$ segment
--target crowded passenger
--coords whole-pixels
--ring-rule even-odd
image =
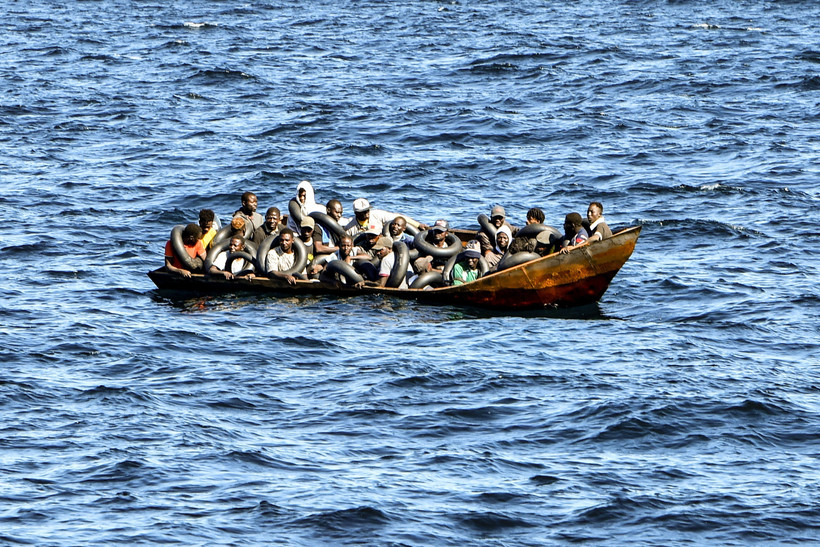
[[[199,225],[191,223],[186,226],[183,230],[181,236],[184,249],[191,259],[199,259],[201,262],[199,269],[200,271],[206,259],[206,251],[201,239],[202,231]],[[191,278],[191,272],[176,255],[173,249],[172,241],[168,240],[165,246],[164,256],[166,270],[186,278]]]
[[[296,197],[292,199],[299,211],[299,215],[303,218],[310,215],[313,212],[325,212],[326,208],[315,201],[315,195],[313,187],[309,181],[303,180],[297,186]],[[294,215],[289,215],[287,226],[295,233],[299,233],[301,227],[297,224],[300,219],[294,217]]]
[[[231,253],[237,253],[245,251],[244,240],[241,236],[232,236],[230,240],[228,249],[220,252],[216,257],[213,262],[208,273],[211,275],[220,275],[227,279],[243,278],[254,279],[254,270],[253,263],[247,260],[243,257],[234,257],[228,265],[227,261]]]
[[[480,248],[480,244],[477,240],[473,240],[467,243],[466,249],[463,253],[463,258],[455,264],[452,271],[453,281],[453,285],[459,285],[477,280],[479,276],[478,264],[481,256]],[[501,227],[506,229],[506,226]]]
[[[567,253],[571,250],[586,243],[589,237],[587,230],[583,226],[582,216],[578,212],[574,212],[566,215],[564,223],[564,235],[561,240],[560,247],[560,252]]]
[[[449,222],[443,219],[435,220],[434,225],[429,229],[425,238],[426,243],[442,249],[448,247],[447,238],[449,231]],[[441,271],[446,264],[448,257],[434,257],[431,255],[421,255],[413,263],[414,270],[420,274],[429,271]]]
[[[373,209],[367,199],[363,198],[357,198],[353,203],[354,216],[343,229],[350,235],[354,236],[369,229],[382,233],[385,224],[389,223],[398,215],[379,209]],[[424,229],[429,228],[425,225],[403,214],[406,223],[417,228]]]
[[[281,211],[276,207],[271,207],[266,211],[265,220],[260,229],[256,230],[254,234],[253,241],[258,245],[262,243],[267,237],[278,235],[285,226],[281,222]]]
[[[241,207],[233,215],[234,218],[240,218],[244,219],[249,227],[247,236],[252,239],[255,231],[261,227],[266,220],[257,212],[258,200],[256,195],[252,192],[244,192],[241,197]]]
[[[283,228],[279,235],[279,245],[267,252],[265,266],[267,272],[274,277],[285,279],[289,284],[294,285],[298,276],[285,273],[294,266],[296,256],[293,248],[294,238],[294,232],[289,228]],[[304,272],[297,273],[300,279],[304,278]]]
[[[506,219],[506,213],[504,207],[500,205],[492,207],[489,219],[491,225],[495,228],[496,232],[503,226],[507,227],[511,237],[517,230]],[[482,229],[475,235],[479,242],[481,253],[486,257],[489,252],[493,252],[495,245],[491,240],[491,236]]]
[[[397,256],[392,248],[393,240],[387,236],[380,236],[373,247],[375,254],[380,260],[380,262],[377,280],[372,283],[377,286],[385,287],[394,267]],[[409,263],[398,287],[402,289],[408,288],[410,281],[415,274]]]
[[[508,249],[513,238],[510,229],[507,225],[502,225],[496,233],[496,242],[495,246],[487,251],[484,256],[491,270],[495,270],[499,262]]]
[[[202,209],[199,214],[199,224],[202,234],[200,239],[202,242],[205,249],[210,250],[214,236],[217,234],[217,230],[214,226],[215,218],[215,214],[213,210],[209,209]]]
[[[537,207],[533,207],[527,212],[526,217],[526,224],[543,224],[545,220],[545,214],[541,209]]]
[[[414,237],[407,233],[406,230],[407,223],[405,218],[401,216],[396,216],[390,223],[388,228],[390,237],[394,241],[401,241],[407,245],[408,249],[412,249],[413,245]]]

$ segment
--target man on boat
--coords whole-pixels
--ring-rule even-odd
[[[393,241],[390,237],[384,236],[380,236],[373,247],[374,254],[380,259],[380,263],[377,280],[367,284],[383,287],[385,287],[395,265],[396,258],[396,254],[392,249]],[[408,263],[406,271],[398,288],[407,289],[411,279],[415,274],[413,270]]]
[[[463,254],[463,258],[455,264],[452,271],[453,281],[453,285],[459,285],[477,280],[479,276],[478,264],[481,255],[480,248],[480,244],[477,240],[473,240],[467,243],[466,249]],[[503,225],[501,229],[507,227]]]
[[[443,219],[435,220],[434,225],[429,229],[425,238],[425,242],[435,247],[444,248],[448,247],[447,238],[449,231],[449,222]],[[421,255],[413,263],[414,270],[419,274],[434,270],[441,271],[446,264],[448,257],[434,257],[430,255]]]
[[[241,197],[241,208],[234,212],[234,218],[239,217],[244,219],[250,226],[249,238],[253,239],[255,231],[260,228],[264,224],[265,220],[262,215],[256,212],[258,203],[257,196],[251,192],[244,192]]]
[[[281,222],[281,211],[276,207],[271,207],[266,211],[265,220],[260,229],[255,230],[253,240],[257,245],[261,244],[268,236],[277,236],[285,226]]]
[[[566,215],[563,227],[565,232],[560,243],[560,253],[567,253],[571,250],[586,243],[589,238],[587,230],[583,226],[582,216],[578,212],[574,212]]]
[[[186,252],[192,259],[199,258],[203,265],[206,258],[206,252],[201,240],[202,230],[197,224],[190,223],[184,228],[181,235],[184,248]],[[191,278],[191,273],[179,259],[174,252],[171,240],[166,243],[164,253],[166,270],[187,278]]]
[[[603,216],[603,205],[599,202],[591,202],[588,207],[587,218],[590,224],[588,230],[590,235],[588,241],[590,243],[608,238],[612,236],[612,233]]]
[[[350,219],[343,217],[343,208],[342,203],[336,199],[332,199],[327,202],[326,207],[326,213],[332,218],[341,226],[345,226],[349,223]]]
[[[359,233],[372,229],[382,234],[384,225],[392,221],[398,215],[378,209],[372,209],[370,204],[366,198],[359,198],[353,201],[353,207],[355,218],[350,221],[344,228],[346,233],[353,236]],[[404,215],[406,222],[412,226],[423,229],[428,227]]]
[[[507,251],[513,238],[510,229],[507,225],[502,225],[496,233],[496,245],[483,254],[491,270],[494,271],[502,257]]]
[[[409,250],[413,248],[414,237],[406,232],[407,223],[405,218],[401,216],[396,216],[390,223],[388,228],[390,237],[394,241],[401,241],[406,244]]]
[[[215,217],[214,211],[210,209],[202,209],[199,214],[199,224],[202,234],[200,239],[205,249],[209,251],[213,239],[217,232],[216,228],[214,227]]]
[[[506,213],[504,207],[500,205],[492,207],[489,219],[491,225],[495,227],[496,231],[505,225],[509,230],[511,237],[517,230],[506,219]],[[489,235],[484,229],[480,229],[476,234],[476,238],[479,242],[482,255],[487,258],[488,253],[493,251],[495,246],[491,240]]]
[[[236,257],[231,260],[230,264],[227,264],[229,254],[234,253],[245,252],[244,238],[237,236],[231,236],[228,249],[219,253],[214,260],[208,273],[211,275],[220,275],[227,279],[241,278],[254,279],[254,265],[243,257]]]
[[[294,285],[297,277],[293,275],[283,273],[293,267],[295,260],[295,253],[293,248],[294,234],[292,230],[286,227],[282,229],[279,235],[279,246],[269,251],[266,256],[266,270],[272,275],[276,277],[285,279],[289,284]],[[300,278],[304,278],[304,271],[298,274]]]
[[[308,262],[307,273],[313,275],[317,274],[323,269],[314,263],[318,257],[335,252],[337,248],[326,245],[323,241],[323,234],[321,227],[317,226],[314,219],[309,216],[304,216],[300,224],[300,238],[307,250]]]

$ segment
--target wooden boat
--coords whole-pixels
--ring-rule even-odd
[[[577,248],[566,254],[555,253],[497,272],[492,273],[466,284],[430,289],[405,289],[374,287],[357,288],[310,281],[297,281],[296,285],[289,285],[285,280],[262,278],[227,280],[223,278],[194,274],[189,278],[169,273],[162,268],[149,272],[149,276],[159,289],[192,292],[202,294],[241,292],[344,295],[379,294],[391,297],[417,300],[439,305],[473,306],[496,309],[536,309],[548,306],[575,306],[589,304],[600,300],[612,280],[631,255],[641,230],[639,225],[618,231],[610,238]]]

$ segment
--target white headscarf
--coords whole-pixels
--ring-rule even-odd
[[[301,213],[303,217],[307,216],[312,212],[326,212],[326,206],[316,204],[314,190],[310,182],[306,180],[302,180],[297,186],[296,195],[295,199],[299,202],[298,197],[301,189],[305,189],[305,202],[300,204]],[[300,228],[293,217],[289,216],[288,221],[288,225],[296,234],[300,233]]]
[[[495,249],[497,253],[502,254],[507,250],[501,250],[498,245],[497,240],[498,234],[503,232],[507,234],[508,238],[508,247],[512,240],[512,233],[509,227],[505,223],[496,231],[496,244]]]

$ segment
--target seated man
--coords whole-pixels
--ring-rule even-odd
[[[343,227],[349,223],[350,219],[343,217],[343,208],[342,203],[336,199],[332,199],[327,202],[326,207],[326,213]]]
[[[560,253],[567,253],[571,250],[586,243],[589,237],[588,233],[583,226],[582,218],[579,213],[573,212],[565,216],[564,229],[565,233],[560,242]]]
[[[193,259],[198,257],[204,263],[206,256],[205,248],[201,241],[202,229],[196,224],[191,223],[186,226],[181,235],[184,247],[187,254]],[[191,273],[179,259],[174,252],[172,243],[170,240],[166,243],[164,253],[166,270],[187,278],[191,278]]]
[[[261,227],[265,220],[257,211],[256,213],[258,201],[257,196],[251,192],[246,192],[242,194],[241,201],[242,207],[233,213],[234,218],[238,217],[244,219],[250,226],[250,230],[249,238],[254,239],[254,232]]]
[[[443,248],[449,247],[446,239],[449,232],[449,222],[443,219],[438,219],[429,230],[425,238],[426,242],[433,246]],[[428,271],[441,271],[446,264],[448,258],[435,257],[427,255],[417,257],[413,264],[414,269],[419,275]]]
[[[398,215],[377,209],[372,209],[370,203],[365,198],[359,198],[353,201],[353,206],[355,217],[344,228],[348,234],[354,236],[358,233],[372,229],[382,234],[384,225],[392,221]],[[406,222],[412,226],[422,229],[427,229],[428,227],[404,215]]]
[[[544,224],[545,216],[542,210],[538,206],[530,209],[527,213],[526,218],[526,222],[528,225],[537,223]]]
[[[258,245],[262,243],[266,238],[272,235],[274,236],[278,235],[285,226],[281,222],[281,211],[276,207],[271,207],[266,211],[265,220],[260,228],[254,231],[253,241]]]
[[[230,237],[237,236],[241,237],[244,239],[246,231],[246,222],[244,218],[240,217],[235,217],[231,219],[230,228]]]
[[[603,216],[603,205],[599,202],[590,202],[587,213],[587,218],[590,224],[589,227],[589,237],[588,242],[591,243],[595,241],[599,241],[611,237],[612,233]]]
[[[496,234],[496,243],[495,247],[487,251],[484,256],[491,270],[495,270],[500,260],[508,249],[512,240],[512,236],[509,227],[506,225],[502,225],[498,230]]]
[[[304,279],[304,270],[296,275],[287,274],[283,273],[293,267],[295,260],[295,253],[293,248],[294,234],[290,228],[283,228],[279,235],[280,244],[275,248],[267,252],[266,259],[266,269],[272,276],[285,279],[289,284],[294,285],[297,277]]]
[[[337,260],[343,261],[353,266],[355,260],[368,260],[372,258],[359,247],[353,245],[353,240],[348,234],[340,238],[338,250],[333,253],[322,258],[317,265],[324,269],[327,263]]]
[[[215,215],[214,211],[209,209],[202,209],[199,214],[199,223],[202,233],[201,240],[205,249],[207,250],[211,249],[212,241],[218,230],[214,227]]]
[[[304,216],[300,224],[300,233],[299,237],[307,250],[308,256],[308,274],[315,275],[321,271],[322,267],[314,268],[314,262],[317,257],[335,252],[338,248],[326,246],[322,240],[323,237],[321,228],[317,226],[314,219],[309,216]]]
[[[232,253],[245,251],[244,240],[241,236],[232,236],[229,245],[228,249],[219,253],[214,260],[209,272],[212,275],[221,275],[228,279],[241,278],[254,279],[253,264],[241,257],[235,258],[231,261],[230,265],[227,264],[228,254]]]
[[[393,241],[390,237],[384,236],[380,236],[372,249],[380,260],[378,276],[377,280],[369,284],[377,286],[385,287],[395,265],[396,258],[396,254],[392,249]],[[407,269],[398,288],[407,289],[409,285],[409,281],[415,274],[408,263]]]
[[[504,207],[496,204],[491,210],[490,217],[490,222],[498,231],[502,226],[506,226],[509,229],[510,237],[517,231],[506,219],[506,215]],[[488,253],[494,250],[495,245],[491,242],[490,237],[484,230],[479,230],[476,235],[476,237],[480,245],[482,255],[486,258]]]
[[[480,245],[477,240],[473,240],[467,243],[466,250],[464,251],[462,260],[458,261],[453,268],[453,285],[459,285],[477,280],[479,276],[478,266],[480,255]]]
[[[390,237],[394,241],[402,241],[407,245],[408,249],[412,249],[414,238],[406,232],[407,223],[405,218],[401,216],[396,216],[391,222],[388,229]]]

